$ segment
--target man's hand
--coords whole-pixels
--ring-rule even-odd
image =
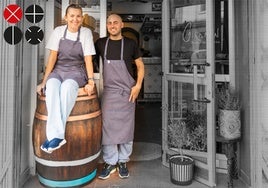
[[[130,102],[134,103],[138,96],[141,88],[140,86],[134,85],[136,86],[132,87],[131,92],[129,99],[129,103]]]

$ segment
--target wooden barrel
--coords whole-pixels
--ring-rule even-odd
[[[96,86],[94,93],[89,97],[82,87],[79,89],[79,93],[74,107],[67,121],[65,133],[65,138],[67,142],[65,145],[49,154],[41,150],[40,147],[46,139],[46,127],[47,113],[45,100],[45,96],[38,96],[37,106],[35,114],[32,135],[33,148],[34,150],[36,165],[36,169],[40,182],[45,185],[51,187],[72,187],[82,185],[87,183],[95,178],[97,170],[97,166],[101,150],[101,133],[102,129],[101,112],[99,102],[97,95]]]

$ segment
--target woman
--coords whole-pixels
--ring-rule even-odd
[[[45,87],[46,101],[46,105],[48,113],[46,132],[47,140],[41,145],[41,149],[46,152],[50,153],[59,148],[66,143],[65,136],[65,128],[67,119],[75,103],[78,93],[79,87],[84,87],[89,96],[93,90],[94,86],[93,76],[92,55],[95,55],[95,51],[92,34],[90,29],[81,26],[83,18],[81,6],[72,4],[67,7],[65,16],[64,18],[67,23],[67,25],[57,27],[53,32],[47,44],[46,48],[50,50],[50,52],[47,65],[42,83],[37,86],[37,92],[40,96]]]

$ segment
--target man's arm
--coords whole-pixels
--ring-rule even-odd
[[[144,78],[144,64],[141,57],[137,58],[139,59],[135,59],[135,63],[137,68],[137,76],[136,85],[132,87],[130,96],[129,101],[133,102],[134,103],[138,96],[141,88],[142,87],[142,83]]]

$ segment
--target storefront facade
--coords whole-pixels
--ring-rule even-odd
[[[163,109],[162,120],[163,130],[166,130],[169,121],[181,118],[178,107],[183,107],[187,109],[192,100],[206,99],[210,101],[201,101],[203,105],[198,105],[195,110],[206,110],[206,149],[202,151],[184,151],[193,156],[204,157],[207,162],[197,164],[205,169],[208,176],[204,178],[197,177],[197,179],[211,187],[217,185],[216,178],[216,172],[220,172],[218,162],[226,160],[223,153],[218,152],[215,139],[216,133],[215,124],[216,120],[215,93],[217,82],[227,82],[238,90],[242,104],[241,113],[241,139],[237,148],[237,153],[239,173],[239,178],[250,187],[267,187],[268,167],[268,154],[267,145],[268,119],[266,114],[268,110],[268,85],[267,81],[268,71],[268,39],[267,34],[268,4],[267,0],[225,0],[221,1],[207,0],[163,0],[161,9],[162,23],[162,50],[161,54],[162,76],[162,105]],[[31,128],[36,100],[35,87],[40,77],[40,72],[43,68],[43,63],[47,56],[44,48],[47,37],[37,46],[30,45],[24,39],[17,45],[9,45],[1,37],[1,52],[0,111],[1,133],[0,187],[20,187],[30,175],[35,173],[35,167],[31,141]],[[46,11],[50,12],[39,26],[44,30],[45,36],[57,25],[61,23],[60,19],[55,19],[56,15],[60,15],[67,3],[63,1],[52,1],[35,1]],[[107,2],[101,0],[98,8],[94,10],[98,20],[100,37],[106,36],[105,21],[107,14]],[[164,133],[162,138],[163,158],[163,165],[166,164],[167,156],[175,151],[164,141],[168,138]],[[14,3],[26,7],[32,3],[28,1],[1,1],[1,10],[9,4]],[[1,19],[0,29],[2,33],[10,25]],[[30,26],[28,22],[22,21],[17,25],[23,30]],[[96,73],[96,79],[101,80],[101,74]],[[198,62],[192,68],[189,62]],[[221,173],[226,171],[223,164]],[[101,82],[99,82],[99,88],[101,93]]]

